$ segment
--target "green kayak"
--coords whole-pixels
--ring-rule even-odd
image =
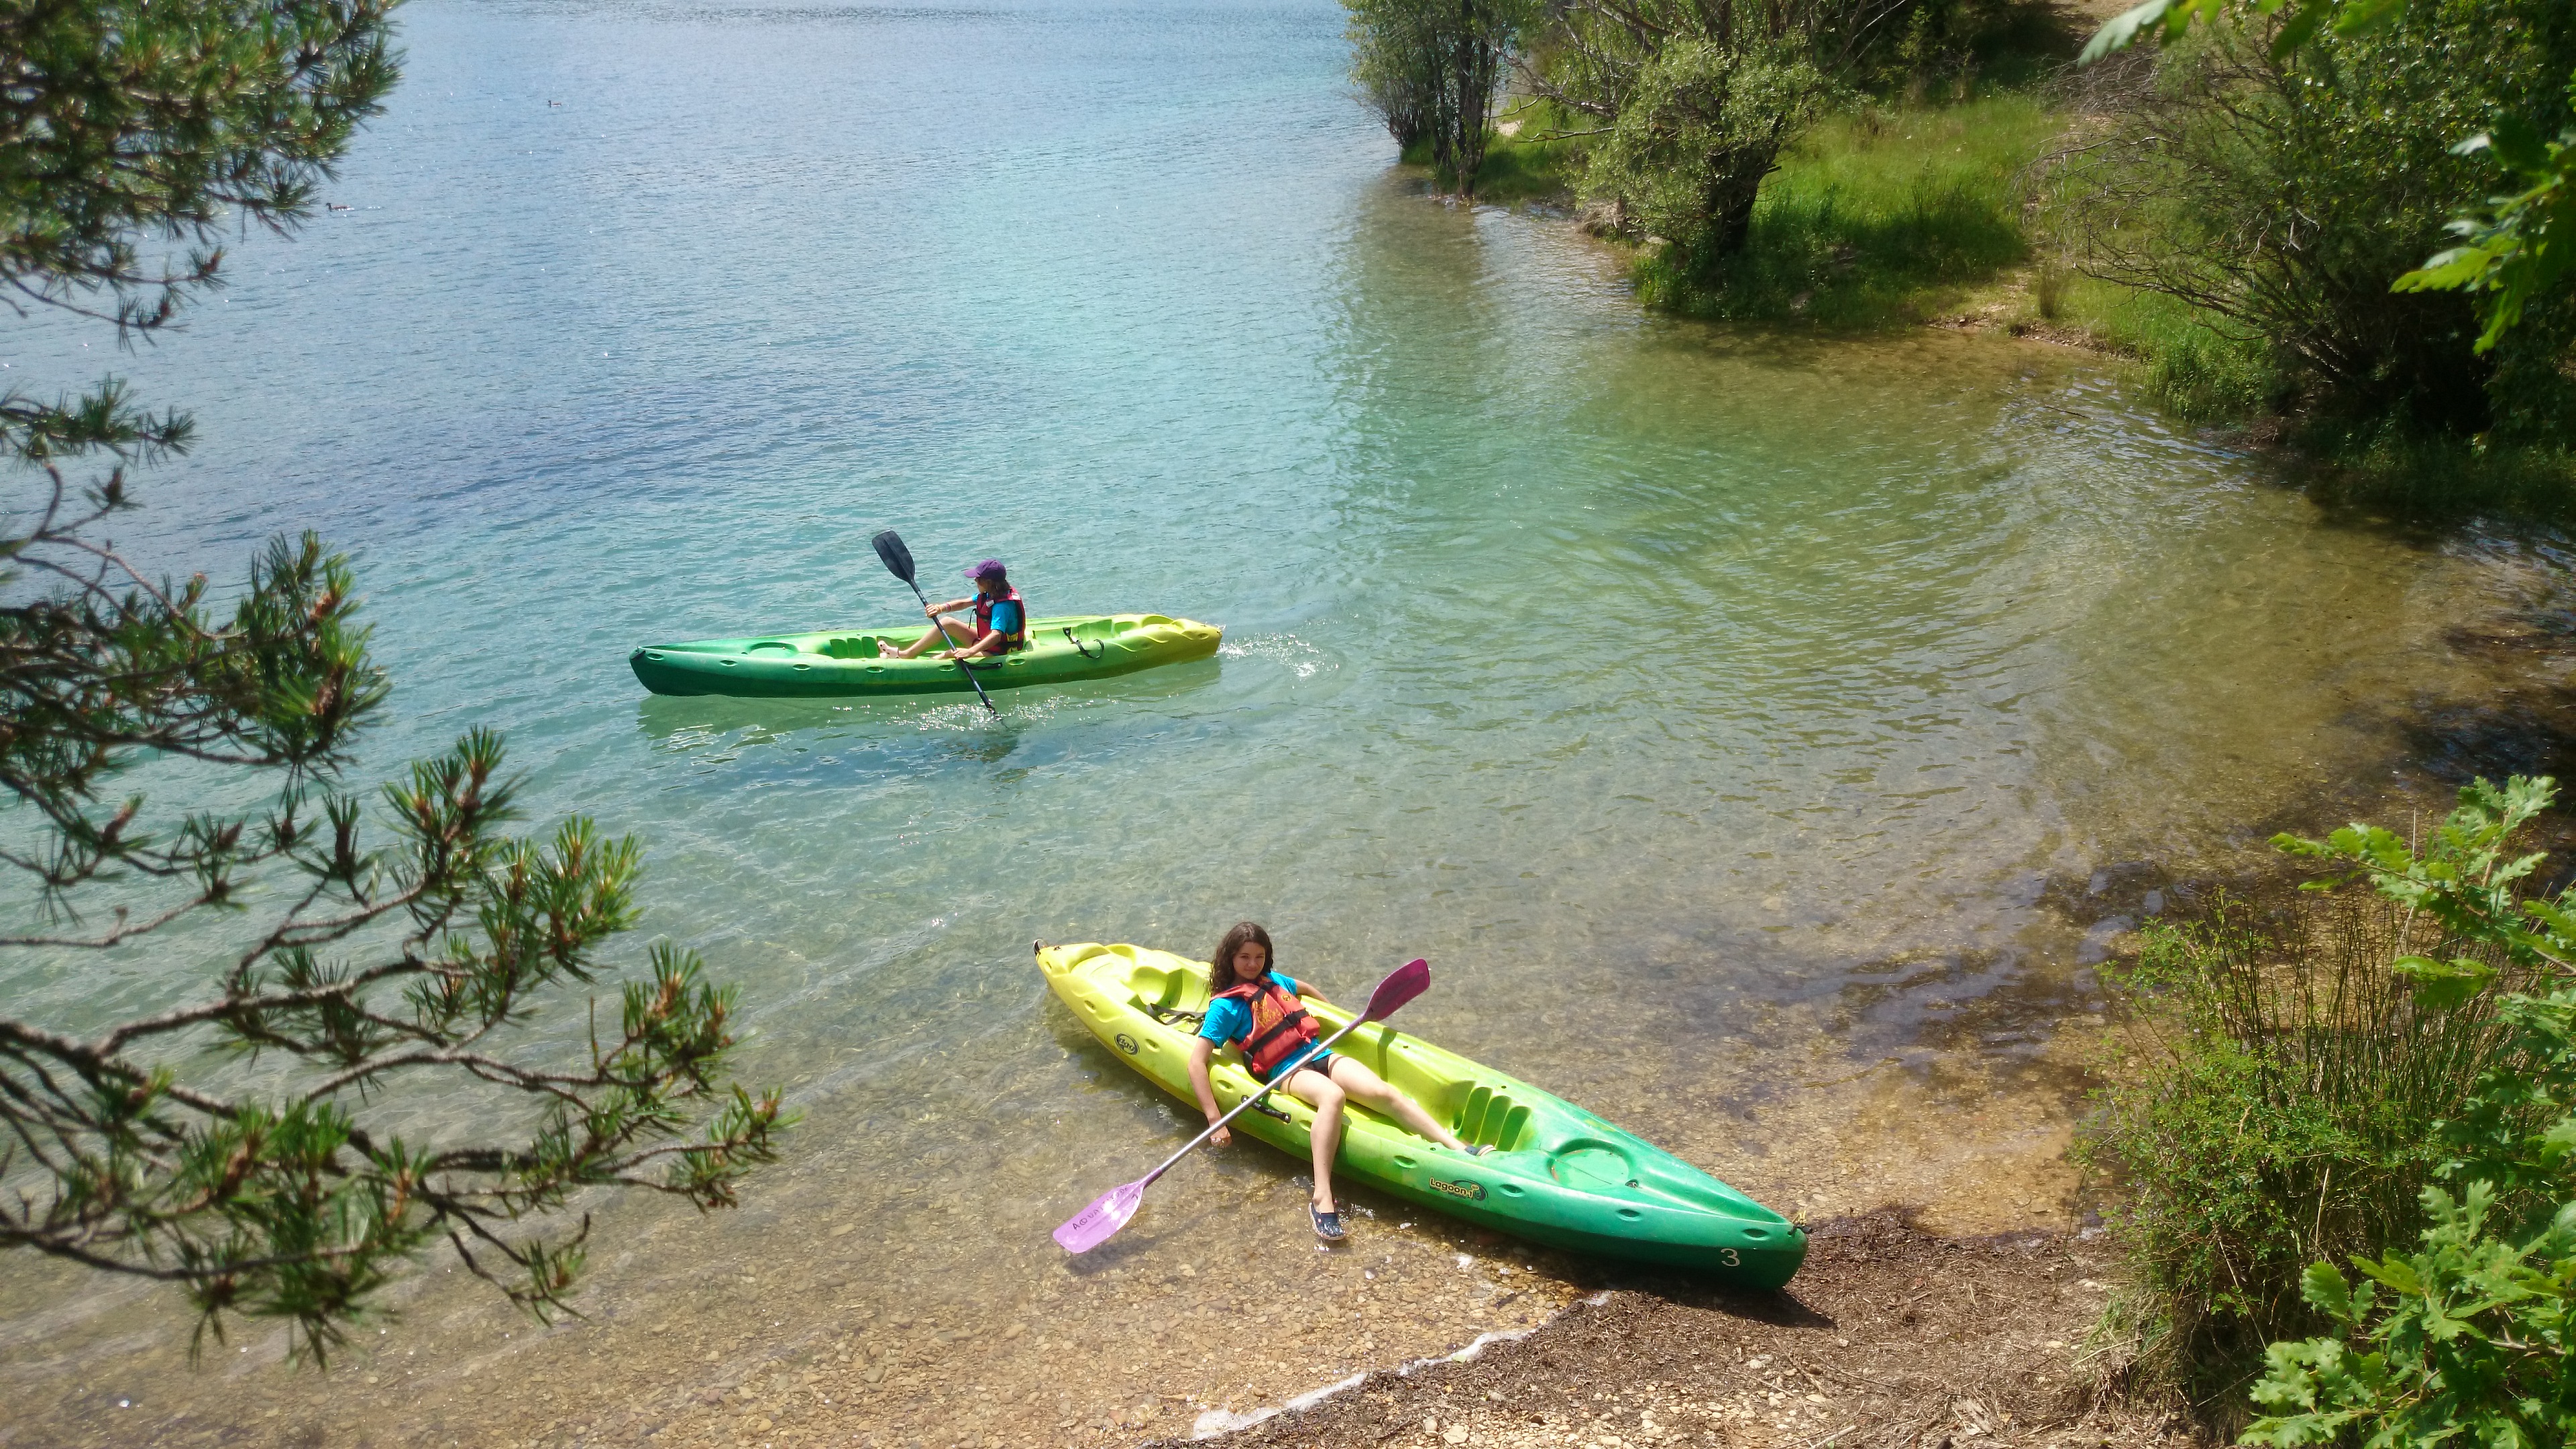
[[[1337,1046],[1410,1094],[1466,1142],[1498,1150],[1472,1159],[1435,1146],[1355,1104],[1349,1108],[1338,1168],[1387,1193],[1482,1226],[1564,1249],[1698,1271],[1733,1283],[1767,1289],[1784,1285],[1804,1262],[1807,1237],[1786,1219],[1673,1155],[1553,1095],[1396,1030],[1389,1022],[1354,1031]],[[1207,992],[1206,964],[1132,945],[1040,945],[1036,958],[1050,985],[1093,1035],[1159,1087],[1196,1106],[1185,1066]],[[1277,1116],[1256,1107],[1233,1124],[1304,1161],[1308,1157],[1312,1109],[1282,1092]],[[1230,1108],[1257,1088],[1230,1047],[1212,1063],[1211,1079],[1221,1107]],[[1326,1035],[1349,1023],[1353,1013],[1309,996],[1306,1003]]]
[[[956,661],[933,657],[908,660],[890,657],[922,635],[925,624],[882,629],[826,631],[642,646],[632,652],[629,663],[644,686],[656,694],[764,697],[832,697],[969,691],[972,687]],[[1222,641],[1221,627],[1154,614],[1038,618],[1030,623],[1028,648],[970,665],[986,690],[1100,678],[1211,655]]]

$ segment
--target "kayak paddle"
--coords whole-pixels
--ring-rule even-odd
[[[917,582],[915,565],[907,547],[895,531],[887,530],[876,535],[872,541],[875,551],[889,571],[912,588],[927,614],[930,608]],[[998,716],[998,709],[963,658],[953,660],[965,675],[989,711]],[[934,616],[933,622],[936,627],[938,622]]]
[[[1110,1190],[1055,1230],[1052,1236],[1068,1253],[1081,1254],[1105,1242],[1133,1218],[1148,1187],[1235,1118],[1258,1103],[1312,1059],[1364,1024],[1384,1019],[1424,992],[1430,983],[1427,961],[1418,957],[1388,975],[1374,989],[1363,1013],[1298,1059],[1145,1176]]]

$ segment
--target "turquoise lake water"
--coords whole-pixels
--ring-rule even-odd
[[[1139,1393],[1115,1343],[1162,1320],[1053,1258],[1046,1228],[1187,1136],[1185,1119],[1087,1043],[1042,990],[1030,940],[1125,940],[1201,952],[1238,916],[1269,923],[1286,969],[1347,995],[1418,953],[1437,981],[1408,1026],[1623,1120],[1789,1212],[1836,1212],[1919,1191],[1974,1205],[1978,1169],[1911,1177],[1904,1158],[1976,1139],[1977,1093],[2031,1082],[2059,1024],[2097,1009],[2086,967],[2136,906],[2119,882],[2236,868],[2263,833],[2424,781],[2427,719],[2494,686],[2503,667],[2447,643],[2461,627],[2558,597],[2547,550],[2466,530],[2433,538],[2327,518],[2249,459],[2154,416],[2108,361],[1947,331],[1855,342],[1737,334],[1642,316],[1612,255],[1560,218],[1435,202],[1347,93],[1334,4],[538,5],[412,0],[406,79],[299,240],[249,239],[187,329],[134,356],[57,319],[15,329],[1,376],[50,392],[112,367],[201,422],[195,456],[148,473],[118,537],[147,563],[236,577],[265,536],[310,527],[355,552],[396,696],[370,760],[384,772],[478,724],[506,730],[537,824],[579,811],[648,845],[645,922],[744,987],[747,1077],[787,1083],[809,1122],[735,1215],[608,1209],[592,1325],[531,1339],[483,1295],[433,1279],[386,1341],[445,1365],[340,1387],[374,1407],[347,1428],[253,1334],[192,1375],[175,1301],[20,1262],[0,1276],[0,1374],[27,1407],[0,1443],[278,1437],[309,1415],[319,1442],[569,1442],[606,1424],[493,1388],[527,1364],[692,1333],[683,1365],[619,1361],[639,1403],[735,1379],[777,1345],[823,1345],[917,1312],[923,1380],[850,1392],[837,1432],[944,1443],[1022,1427],[1077,1438]],[[1005,558],[1036,613],[1153,609],[1224,625],[1219,658],[1097,684],[1003,695],[1000,720],[959,698],[843,704],[647,698],[624,663],[642,642],[900,620],[913,606],[866,546],[894,526],[937,580],[987,553]],[[1247,1148],[1175,1176],[1120,1271],[1158,1273],[1270,1234],[1307,1273],[1292,1161]],[[13,1010],[76,1026],[201,990],[208,942],[0,968]],[[1292,1380],[1513,1321],[1493,1295],[1285,1365]],[[481,1109],[461,1091],[403,1106],[406,1129],[435,1136]],[[1866,1100],[1798,1089],[1893,1062]],[[1233,1382],[1169,1370],[1175,1397],[1239,1398]]]

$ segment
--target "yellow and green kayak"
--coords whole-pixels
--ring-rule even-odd
[[[631,653],[630,664],[645,688],[657,694],[768,697],[832,697],[969,691],[973,687],[956,661],[933,656],[908,660],[890,657],[919,637],[927,626],[917,622],[893,628],[825,631],[642,646]],[[1223,638],[1221,627],[1155,614],[1039,618],[1030,622],[1028,648],[969,664],[986,690],[1101,678],[1212,655]]]
[[[1786,1219],[1691,1165],[1571,1103],[1379,1022],[1356,1030],[1336,1047],[1407,1092],[1465,1141],[1497,1149],[1473,1159],[1435,1146],[1355,1104],[1350,1107],[1338,1168],[1377,1189],[1474,1224],[1567,1250],[1689,1269],[1750,1287],[1775,1288],[1786,1283],[1804,1262],[1807,1237]],[[1185,1063],[1208,992],[1206,964],[1132,945],[1040,945],[1036,958],[1052,989],[1091,1033],[1154,1084],[1195,1107]],[[1303,1161],[1308,1155],[1312,1110],[1280,1092],[1234,1125]],[[1221,1107],[1230,1108],[1258,1089],[1230,1047],[1212,1064],[1211,1079]],[[1327,1035],[1350,1022],[1353,1012],[1309,997],[1306,1003]]]

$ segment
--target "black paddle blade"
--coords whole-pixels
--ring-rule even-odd
[[[872,543],[876,553],[890,572],[909,585],[915,583],[915,563],[905,543],[894,530],[886,530],[874,536]]]

